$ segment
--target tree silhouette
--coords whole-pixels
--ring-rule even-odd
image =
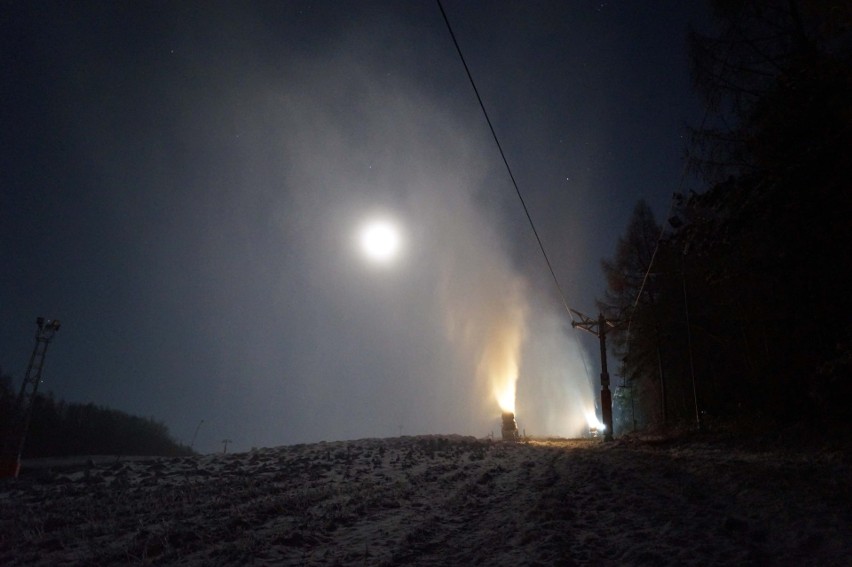
[[[602,268],[608,285],[603,298],[597,302],[598,307],[608,319],[626,321],[630,323],[610,333],[610,348],[623,363],[619,371],[630,385],[633,398],[631,402],[639,405],[639,423],[651,421],[666,421],[666,383],[662,357],[662,337],[659,304],[660,288],[656,274],[646,275],[651,264],[660,234],[660,228],[646,202],[641,199],[635,206],[625,234],[617,242],[615,255],[612,260],[602,260]]]
[[[627,344],[616,344],[618,354],[625,354],[625,376],[647,380],[652,375],[653,345],[659,336],[661,368],[665,369],[665,405],[669,418],[687,418],[693,376],[701,409],[713,415],[762,415],[800,421],[850,420],[844,404],[851,394],[847,372],[852,354],[852,256],[847,252],[852,241],[852,67],[852,9],[843,3],[787,0],[716,1],[712,3],[720,25],[718,35],[690,34],[689,43],[695,83],[708,105],[708,120],[694,129],[688,159],[709,186],[705,191],[676,198],[671,229],[660,242],[644,291],[631,315],[633,323]],[[636,266],[642,264],[641,238],[619,240],[614,261],[603,264],[609,286],[601,306],[613,312],[624,311],[628,296],[637,297]],[[634,226],[639,217],[635,214],[627,233],[642,234]]]
[[[84,455],[147,455],[172,456],[193,454],[191,449],[176,442],[172,439],[165,425],[154,420],[130,415],[120,411],[92,404],[69,404],[56,398],[49,392],[35,396],[32,420],[24,450],[24,458]],[[0,380],[0,409],[2,417],[0,424],[0,435],[5,435],[10,424],[8,417],[14,406],[15,397],[11,387],[11,380]]]

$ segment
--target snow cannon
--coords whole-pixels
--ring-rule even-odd
[[[502,412],[502,441],[517,442],[519,439],[519,434],[517,425],[515,420],[515,416],[513,412]]]

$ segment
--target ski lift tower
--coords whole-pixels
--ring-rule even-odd
[[[18,477],[20,469],[20,462],[38,388],[42,380],[45,356],[50,342],[60,327],[60,322],[56,320],[47,320],[41,316],[35,320],[38,327],[35,336],[35,344],[23,382],[11,418],[10,426],[5,439],[3,439],[2,454],[0,454],[0,478]]]
[[[570,310],[579,317],[579,321],[572,321],[572,327],[584,330],[599,338],[601,361],[601,408],[604,427],[604,441],[613,441],[612,395],[609,388],[610,380],[607,365],[606,335],[610,331],[616,329],[620,325],[620,321],[608,320],[601,312],[596,320],[575,310]]]

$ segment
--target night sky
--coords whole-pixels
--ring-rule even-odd
[[[19,384],[27,367],[38,315],[63,321],[46,359],[43,389],[72,402],[93,402],[164,422],[177,440],[188,444],[201,420],[195,448],[203,452],[221,450],[221,439],[232,439],[234,450],[315,441],[430,433],[499,434],[499,412],[487,376],[494,365],[516,362],[518,424],[530,434],[577,435],[597,385],[596,339],[573,331],[435,1],[397,2],[140,2],[6,3],[0,16],[0,366]],[[690,85],[685,39],[689,24],[705,30],[709,10],[697,2],[445,2],[444,7],[569,304],[591,315],[605,287],[599,261],[612,255],[637,200],[646,199],[661,221],[682,178],[686,123],[699,124],[703,110]],[[390,263],[372,263],[358,250],[358,227],[376,216],[393,220],[401,230],[402,250]]]

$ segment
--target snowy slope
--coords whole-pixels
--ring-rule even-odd
[[[653,444],[626,440],[604,445],[598,440],[549,441],[509,444],[456,436],[423,436],[298,445],[237,454],[153,460],[103,460],[27,471],[20,479],[0,482],[0,565],[117,565],[149,563],[163,565],[553,565],[602,564],[691,565],[728,564],[848,565],[852,556],[852,486],[846,454],[838,452],[759,452],[717,443]]]

